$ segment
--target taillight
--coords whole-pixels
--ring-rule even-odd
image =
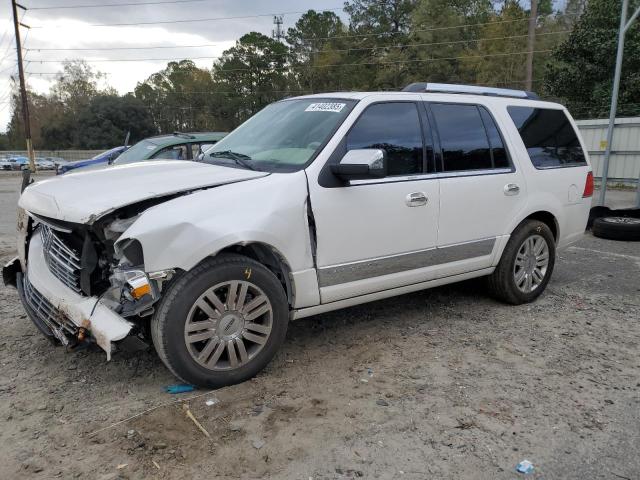
[[[583,198],[593,197],[594,187],[594,179],[593,174],[590,170],[587,175],[583,194]]]

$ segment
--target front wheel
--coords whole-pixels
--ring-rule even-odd
[[[525,220],[514,231],[505,248],[499,263],[492,275],[488,279],[488,285],[492,295],[502,301],[516,305],[533,301],[544,291],[550,279],[555,263],[555,240],[553,234],[548,226],[542,222],[535,220]]]
[[[223,255],[206,260],[176,280],[165,294],[152,321],[152,339],[159,356],[172,373],[187,383],[208,388],[216,388],[242,382],[254,376],[268,364],[284,340],[288,321],[288,305],[283,287],[274,274],[262,265],[247,257],[236,255]]]

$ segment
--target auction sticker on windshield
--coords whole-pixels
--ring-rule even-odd
[[[341,111],[346,105],[345,103],[311,103],[304,111],[319,112],[333,112],[337,113]]]

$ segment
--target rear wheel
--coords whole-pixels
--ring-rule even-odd
[[[504,250],[500,261],[493,274],[489,276],[488,281],[489,288],[493,296],[505,302],[513,304],[520,304],[533,301],[543,292],[551,276],[555,262],[555,242],[553,234],[547,225],[537,220],[526,220],[515,229]]]
[[[246,257],[237,255],[226,255],[206,260],[174,282],[165,294],[152,321],[152,336],[155,348],[166,366],[178,377],[188,383],[205,387],[220,387],[241,382],[252,377],[266,366],[284,340],[288,321],[288,305],[283,287],[273,273],[260,264]]]

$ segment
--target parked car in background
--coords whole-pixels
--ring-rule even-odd
[[[58,163],[56,165],[56,174],[62,174],[75,169],[96,165],[107,165],[118,157],[122,153],[129,147],[123,146],[119,146],[101,153],[89,159],[70,162]]]
[[[118,165],[145,160],[193,160],[203,151],[211,147],[224,137],[228,132],[210,132],[188,133],[175,132],[169,135],[164,135],[148,138],[137,143],[111,163]]]
[[[0,159],[0,170],[12,170],[12,163],[5,157],[1,158]]]
[[[11,157],[7,160],[12,164],[12,170],[21,170],[27,166],[28,166],[29,162],[29,161],[28,157],[22,156],[19,156],[15,157]]]
[[[53,170],[55,167],[55,163],[52,161],[45,158],[40,157],[36,157],[35,160],[36,168],[42,170]]]

